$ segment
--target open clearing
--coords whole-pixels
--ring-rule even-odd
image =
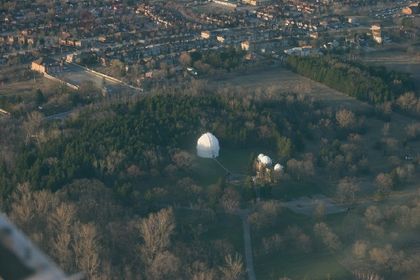
[[[41,76],[37,76],[33,79],[23,81],[19,81],[3,84],[5,85],[0,85],[0,96],[6,96],[10,95],[24,97],[31,94],[34,94],[36,89],[40,89],[44,92],[47,92],[56,87],[60,85],[59,84],[50,80],[46,79]]]
[[[389,69],[403,72],[410,73],[412,76],[416,85],[416,89],[419,93],[420,89],[420,53],[415,54],[411,54],[404,52],[386,51],[381,52],[376,52],[368,53],[362,58],[364,62],[369,63],[376,65],[383,65]]]
[[[258,89],[265,89],[276,94],[281,93],[285,94],[293,92],[301,94],[317,100],[328,106],[336,106],[350,108],[354,110],[362,110],[368,108],[368,105],[353,98],[345,95],[320,83],[316,82],[292,72],[282,67],[273,67],[247,74],[228,74],[223,79],[217,80],[210,80],[209,85],[216,87],[223,87],[228,86]]]

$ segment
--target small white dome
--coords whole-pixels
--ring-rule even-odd
[[[278,171],[279,172],[283,171],[284,168],[281,164],[277,163],[274,167],[274,171]]]
[[[260,153],[257,158],[260,162],[264,156],[264,154]]]
[[[261,163],[267,166],[271,165],[272,163],[272,162],[271,158],[265,155],[261,158],[261,161],[260,159]]]
[[[218,139],[211,133],[207,132],[200,137],[197,142],[197,154],[199,157],[206,158],[214,158],[218,157],[220,148]]]

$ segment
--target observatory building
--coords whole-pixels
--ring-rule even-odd
[[[200,137],[197,142],[197,154],[199,157],[206,158],[215,158],[219,156],[219,149],[220,151],[219,143],[218,139],[211,133],[207,132]]]

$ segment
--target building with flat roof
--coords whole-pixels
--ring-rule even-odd
[[[242,0],[242,3],[249,5],[255,6],[259,6],[269,4],[273,1],[269,0]]]
[[[42,58],[40,58],[36,60],[31,63],[31,70],[38,72],[42,74],[51,73],[61,72],[63,67],[62,63],[56,60],[46,57]]]

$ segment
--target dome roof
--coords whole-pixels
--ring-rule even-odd
[[[260,153],[257,158],[260,162],[261,160],[264,156],[264,154]]]
[[[281,164],[277,163],[274,167],[274,171],[282,171],[284,168]]]
[[[260,159],[260,161],[261,163],[267,166],[272,164],[272,162],[271,158],[265,155]]]
[[[199,157],[208,158],[214,158],[218,157],[220,148],[218,139],[212,134],[212,133],[208,132],[200,136],[197,142],[197,154]]]

